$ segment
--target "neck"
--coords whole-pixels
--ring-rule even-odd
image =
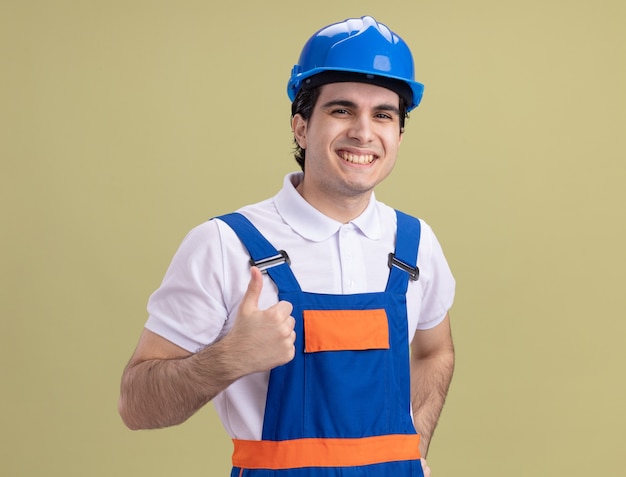
[[[336,197],[322,193],[315,193],[307,189],[303,181],[295,188],[307,202],[323,214],[332,219],[344,224],[348,223],[362,214],[369,204],[372,191],[348,197]]]

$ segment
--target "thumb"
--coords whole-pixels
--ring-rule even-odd
[[[258,307],[259,298],[263,287],[263,280],[261,271],[256,267],[254,266],[250,268],[251,276],[248,286],[241,303],[241,307],[245,310],[252,311],[259,308]]]

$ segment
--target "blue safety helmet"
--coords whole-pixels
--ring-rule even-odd
[[[424,86],[414,80],[414,66],[412,54],[407,44],[387,27],[368,15],[361,18],[351,19],[325,27],[313,35],[304,46],[297,64],[293,67],[287,88],[288,95],[292,103],[301,88],[309,88],[330,82],[351,81],[371,83],[394,90],[407,101],[407,112],[417,107],[422,98]]]

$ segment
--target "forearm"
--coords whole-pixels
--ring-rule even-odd
[[[438,422],[446,397],[454,370],[454,351],[451,347],[432,356],[426,357],[412,357],[411,376],[411,386],[413,417],[416,430],[421,435],[420,444],[420,450],[422,457],[426,457],[431,439]]]
[[[293,359],[295,352],[295,320],[291,315],[292,307],[290,303],[281,301],[263,311],[258,308],[258,301],[263,285],[262,273],[252,266],[249,286],[241,302],[238,314],[230,331],[220,340],[193,354],[145,328],[135,351],[123,374],[119,404],[119,414],[130,429],[146,429],[170,426],[182,423],[236,380],[252,373],[268,371]]]
[[[146,429],[166,427],[181,424],[240,376],[232,364],[226,361],[229,354],[225,349],[226,343],[219,342],[195,354],[185,357],[169,359],[152,359],[130,364],[123,373],[119,406],[119,412],[126,425],[132,429]]]

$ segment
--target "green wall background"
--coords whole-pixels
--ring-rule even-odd
[[[416,76],[426,84],[425,102],[411,117],[396,172],[378,191],[379,199],[426,219],[436,230],[459,283],[452,315],[458,358],[456,374],[429,459],[435,476],[619,476],[626,420],[624,277],[626,233],[626,4],[621,0],[348,1],[282,2],[0,0],[1,315],[0,474],[4,476],[112,476],[228,475],[231,447],[210,405],[182,426],[165,430],[133,432],[126,430],[116,412],[119,378],[145,321],[147,296],[157,287],[176,248],[189,228],[211,217],[274,194],[287,171],[294,170],[285,82],[304,42],[316,28],[348,17],[370,14],[400,32],[416,55]]]

